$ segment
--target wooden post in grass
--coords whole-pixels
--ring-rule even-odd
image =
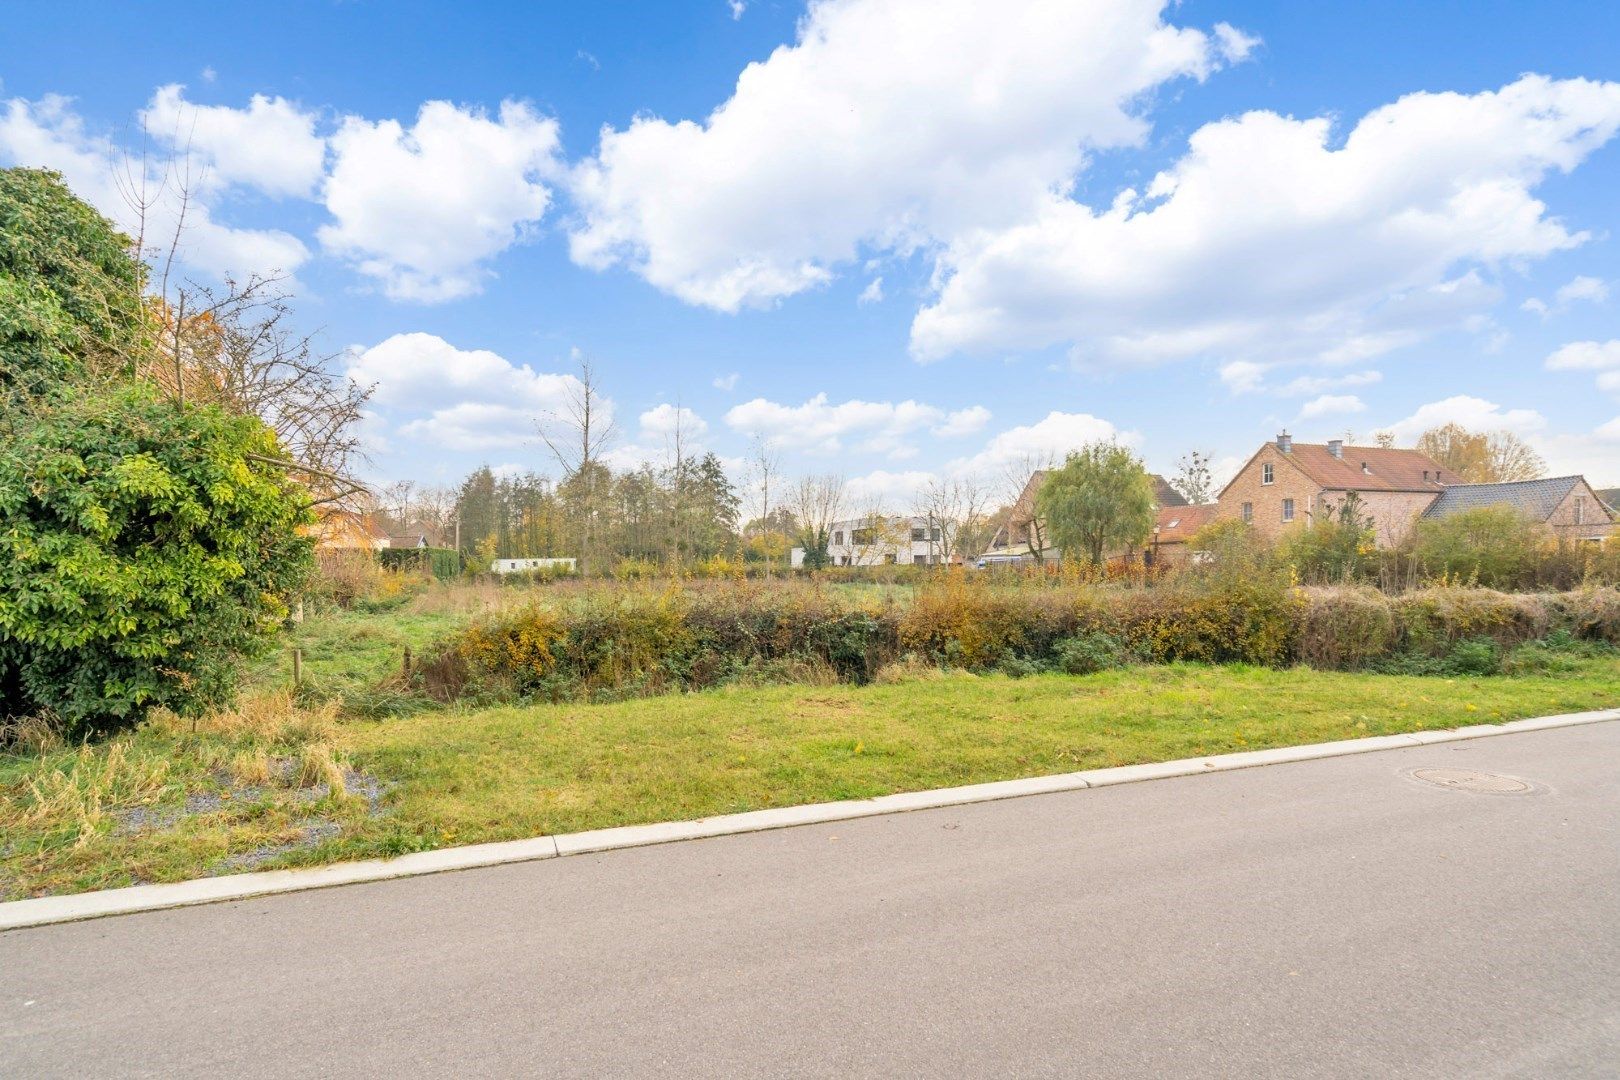
[[[402,667],[402,674],[406,681],[410,679],[412,667],[412,653],[410,647],[406,645],[403,652]]]
[[[301,685],[302,679],[302,656],[301,649],[296,648],[292,650],[292,666],[293,684],[295,689]]]

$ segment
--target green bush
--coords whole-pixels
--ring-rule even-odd
[[[1421,519],[1412,532],[1411,555],[1425,580],[1437,580],[1453,584],[1502,589],[1518,588],[1533,582],[1535,570],[1549,542],[1537,524],[1510,507],[1480,507],[1438,519]]]
[[[310,542],[296,531],[309,519],[302,490],[291,485],[282,471],[253,461],[248,455],[280,456],[272,433],[258,420],[229,416],[209,406],[179,410],[146,387],[136,384],[105,392],[80,391],[31,412],[28,424],[0,445],[0,687],[10,712],[51,711],[80,734],[136,723],[155,705],[186,712],[228,701],[241,657],[254,652],[287,616],[287,603],[311,565]]]
[[[454,579],[462,573],[462,555],[454,549],[430,548],[389,548],[377,552],[378,561],[383,567],[395,570],[420,571],[440,580]]]
[[[1496,641],[1489,638],[1477,638],[1458,641],[1453,645],[1447,658],[1446,665],[1449,672],[1461,675],[1489,675],[1498,673],[1501,668],[1501,648]]]
[[[1058,670],[1071,675],[1090,674],[1125,665],[1129,660],[1129,650],[1124,640],[1117,636],[1099,631],[1090,631],[1057,641],[1053,653],[1053,665]]]

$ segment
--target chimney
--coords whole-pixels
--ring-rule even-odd
[[[1290,454],[1292,450],[1292,437],[1285,431],[1277,435],[1276,446],[1281,453]]]
[[[1331,440],[1326,443],[1328,452],[1334,457],[1341,460],[1343,456],[1343,440]]]

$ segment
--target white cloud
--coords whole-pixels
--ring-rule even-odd
[[[1527,299],[1520,307],[1524,310],[1546,317],[1565,311],[1578,302],[1605,303],[1610,295],[1609,285],[1603,279],[1579,274],[1557,290],[1554,299],[1554,303],[1550,305],[1538,298]]]
[[[674,439],[678,428],[683,440],[699,440],[708,432],[708,424],[690,408],[663,403],[640,414],[639,421],[640,432],[643,439]]]
[[[1465,394],[1422,405],[1414,414],[1383,429],[1393,434],[1399,445],[1410,445],[1424,431],[1453,422],[1474,431],[1491,431],[1506,430],[1522,436],[1533,435],[1546,427],[1546,420],[1539,412],[1527,409],[1503,409],[1499,404]]]
[[[542,181],[557,169],[558,125],[521,102],[503,101],[497,118],[442,101],[424,103],[409,130],[393,119],[375,122],[347,116],[330,140],[335,160],[323,189],[324,202],[336,221],[318,230],[325,249],[352,261],[360,272],[379,281],[390,298],[430,303],[476,294],[491,272],[485,262],[508,247],[527,238],[550,204],[550,191]]]
[[[905,440],[924,428],[943,438],[973,432],[989,419],[989,412],[978,405],[948,414],[938,407],[910,400],[897,403],[854,400],[833,404],[823,392],[796,407],[758,398],[734,407],[724,416],[728,427],[745,434],[763,436],[776,446],[817,455],[833,455],[849,449],[901,458],[914,456],[917,450]]]
[[[740,374],[736,372],[732,372],[725,375],[717,377],[712,381],[712,385],[717,389],[727,392],[734,390],[737,385],[740,378]]]
[[[746,10],[747,6],[746,0],[728,0],[728,6],[731,17],[734,21],[740,20]]]
[[[1120,431],[1110,422],[1088,414],[1053,411],[1037,423],[1013,427],[994,436],[981,451],[969,457],[954,460],[946,467],[952,475],[975,474],[989,478],[996,478],[1010,466],[1028,460],[1060,460],[1069,453],[1093,442],[1114,440],[1126,445],[1137,445],[1141,438],[1134,433]]]
[[[1609,297],[1609,288],[1606,282],[1594,277],[1581,275],[1574,278],[1559,289],[1556,294],[1556,299],[1559,304],[1567,306],[1580,301],[1596,303],[1604,303]]]
[[[943,438],[959,437],[975,433],[983,428],[988,422],[992,414],[986,407],[976,405],[949,413],[943,423],[931,429],[933,434]]]
[[[434,335],[423,333],[397,334],[372,347],[350,351],[346,374],[360,385],[375,385],[372,403],[393,422],[400,437],[419,439],[447,449],[478,451],[519,448],[537,442],[537,420],[562,408],[578,384],[572,375],[538,373],[527,365],[516,365],[489,350],[463,350]]]
[[[280,197],[310,197],[324,172],[325,140],[316,134],[317,117],[284,98],[254,95],[245,109],[214,105],[198,105],[185,100],[183,85],[173,84],[159,88],[141,116],[150,132],[184,154],[188,149],[202,168],[206,186],[240,184]]]
[[[1561,347],[1547,358],[1546,367],[1551,370],[1599,371],[1620,368],[1620,339],[1613,339],[1605,342],[1591,341],[1570,342]]]
[[[1336,376],[1299,376],[1277,389],[1276,393],[1281,396],[1304,396],[1312,394],[1319,394],[1332,390],[1374,385],[1382,381],[1382,373],[1376,370],[1365,370]]]
[[[763,305],[828,282],[838,267],[873,251],[905,253],[976,228],[1000,228],[1028,218],[1049,192],[1066,187],[1091,150],[1139,144],[1148,128],[1138,115],[1146,94],[1171,79],[1203,77],[1253,44],[1231,28],[1217,36],[1164,23],[1165,0],[931,0],[821,0],[800,21],[797,40],[742,71],[732,97],[700,122],[640,116],[625,129],[604,129],[596,154],[576,167],[570,183],[584,220],[570,234],[573,259],[595,269],[621,265],[688,302],[728,311]]]
[[[58,170],[74,192],[134,237],[141,233],[140,217],[121,183],[138,189],[143,179],[148,198],[155,200],[146,212],[145,239],[149,246],[167,245],[181,224],[179,190],[158,159],[123,161],[109,135],[92,133],[74,110],[70,98],[48,94],[37,101],[16,98],[6,101],[0,113],[0,162]],[[184,217],[180,254],[185,265],[215,277],[281,271],[291,275],[306,261],[309,252],[298,239],[280,230],[234,228],[216,220],[211,201],[223,184],[216,182],[211,188],[198,183]]]
[[[937,478],[935,474],[927,471],[912,471],[896,472],[877,470],[868,474],[848,479],[845,484],[842,512],[847,517],[859,516],[875,510],[890,513],[907,513],[912,506],[918,494]]]
[[[1337,364],[1369,358],[1476,315],[1498,300],[1500,291],[1478,272],[1577,246],[1588,237],[1565,227],[1530,192],[1549,172],[1570,170],[1620,129],[1620,84],[1528,76],[1493,93],[1414,93],[1367,115],[1335,149],[1332,122],[1257,112],[1207,125],[1192,134],[1188,154],[1140,192],[1126,191],[1103,211],[1049,192],[1036,211],[1012,227],[965,232],[951,242],[937,269],[940,296],[915,319],[911,342],[918,358],[1084,342],[1075,359],[1095,363],[1148,362],[1207,355],[1257,362],[1313,359]]]
[[[1344,415],[1365,412],[1366,406],[1356,395],[1323,395],[1303,404],[1300,413],[1300,420],[1306,420],[1331,415]]]
[[[857,304],[864,305],[881,302],[884,298],[883,285],[883,280],[880,275],[870,281],[857,298]]]

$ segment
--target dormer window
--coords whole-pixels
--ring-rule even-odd
[[[1274,465],[1271,463],[1264,463],[1262,467],[1262,481],[1263,485],[1270,485],[1274,483]]]

